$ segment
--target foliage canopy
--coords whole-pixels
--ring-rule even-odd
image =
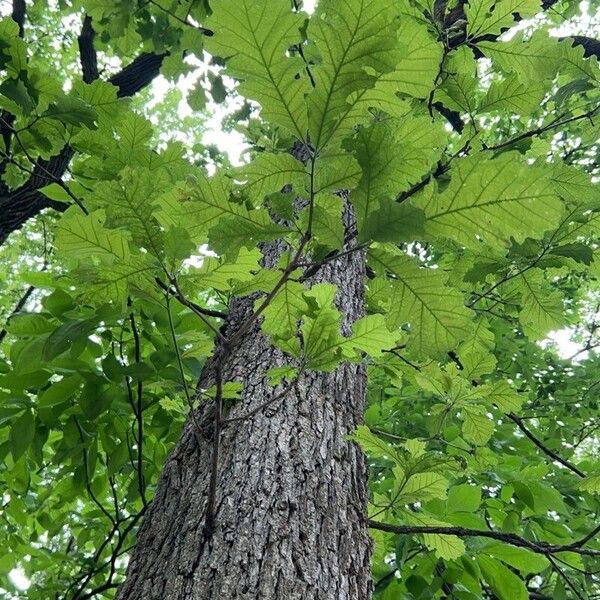
[[[455,4],[426,0],[321,0],[312,16],[290,0],[203,0],[119,2],[76,0],[49,9],[44,2],[14,3],[13,14],[0,21],[1,194],[0,219],[3,330],[0,339],[0,480],[2,484],[0,582],[2,598],[111,598],[165,458],[192,404],[220,399],[226,408],[244,392],[236,381],[194,392],[202,367],[211,356],[231,298],[256,294],[253,321],[289,356],[289,364],[266,372],[280,402],[300,371],[332,371],[344,361],[367,362],[369,404],[364,423],[351,436],[369,455],[375,596],[380,600],[452,597],[462,599],[598,598],[600,485],[597,337],[600,193],[596,187],[599,95],[598,41],[582,36],[558,38],[553,29],[582,17],[567,1],[479,0]],[[252,145],[246,164],[237,168],[199,143],[202,117],[176,118],[177,94],[153,109],[145,87],[159,71],[172,81],[194,68],[184,56],[201,58],[211,55],[211,68],[189,93],[188,103],[200,113],[208,100],[238,93],[246,102],[231,119]],[[345,331],[331,283],[308,284],[309,277],[342,253],[362,252],[367,263],[365,315]],[[581,345],[583,360],[563,359],[547,335],[567,327]],[[260,247],[276,239],[284,242],[277,264],[263,266]],[[25,593],[15,585],[14,569],[22,570],[31,585]],[[343,229],[351,213],[356,222],[356,237]]]

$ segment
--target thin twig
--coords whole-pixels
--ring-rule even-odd
[[[549,448],[543,443],[526,427],[521,418],[513,413],[507,413],[506,416],[515,423],[525,436],[529,439],[543,452],[554,460],[582,478],[586,478],[586,474],[576,466],[571,463],[567,460],[561,457],[555,452]]]
[[[168,292],[165,293],[167,311],[170,331],[175,352],[179,371],[186,401],[188,405],[193,425],[194,433],[198,447],[198,450],[201,446],[201,428],[196,418],[194,404],[189,392],[187,384],[185,380],[185,374],[181,357],[176,337],[170,306],[170,296]]]
[[[100,510],[110,521],[112,525],[116,527],[117,523],[115,519],[102,504],[95,495],[91,487],[89,475],[87,450],[83,444],[82,448],[83,460],[83,465],[85,473],[86,489],[92,500]],[[85,445],[83,434],[83,432],[78,420],[75,418],[75,423],[78,430],[81,442]]]
[[[143,383],[142,378],[138,376],[137,389],[137,404],[136,408],[137,430],[137,465],[138,485],[142,504],[146,507],[147,503],[145,492],[145,480],[143,472]],[[137,329],[133,312],[130,315],[130,320],[134,342],[135,361],[138,366],[141,361],[140,337]]]
[[[497,145],[484,147],[484,150],[490,151],[494,151],[505,148],[525,139],[559,128],[570,123],[585,119],[591,119],[600,109],[599,105],[596,107],[580,115],[561,120],[562,117],[558,117],[548,124],[523,133],[516,136]]]
[[[151,4],[161,10],[180,23],[192,28],[209,37],[213,35],[212,31],[206,28],[202,27],[183,19],[153,0],[147,0],[147,4]]]
[[[192,302],[174,288],[170,288],[162,281],[158,278],[155,279],[157,285],[164,291],[169,291],[170,294],[182,304],[197,313],[199,313],[205,316],[223,319],[227,319],[228,315],[224,312],[206,308]]]
[[[553,556],[547,556],[552,565],[559,575],[565,582],[567,585],[573,592],[578,599],[584,600],[584,597],[579,591],[564,571],[557,563]]]

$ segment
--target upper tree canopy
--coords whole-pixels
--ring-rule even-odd
[[[321,0],[310,17],[295,0],[167,0],[43,2],[15,0],[11,14],[0,21],[0,226],[3,329],[0,334],[0,480],[4,493],[0,510],[0,596],[37,599],[112,597],[164,460],[195,397],[194,386],[220,332],[230,297],[256,293],[254,320],[290,358],[289,365],[266,371],[280,400],[301,371],[331,371],[344,360],[369,363],[369,404],[365,423],[352,435],[371,459],[370,523],[376,544],[373,566],[377,599],[404,598],[591,598],[599,596],[600,544],[595,538],[600,510],[598,356],[590,351],[598,344],[600,193],[592,181],[598,169],[600,42],[583,34],[595,7],[548,0],[473,0],[469,3],[420,0]],[[231,119],[252,144],[250,160],[239,169],[185,137],[203,118],[178,120],[172,103],[152,112],[144,88],[160,73],[173,81],[191,69],[189,57],[209,57],[213,65],[203,84],[218,101],[227,92],[218,69],[236,82],[236,92],[248,101]],[[343,333],[332,284],[305,285],[306,278],[343,252],[365,252],[368,265],[366,315]],[[562,358],[547,335],[568,327],[583,351],[576,361]],[[200,392],[198,402],[235,402],[241,390],[235,381]],[[282,239],[285,249],[277,265],[261,267],[261,242]],[[358,238],[348,247],[342,220],[347,200],[356,219]],[[198,112],[205,104],[203,87],[195,87],[188,99]],[[232,349],[249,326],[227,341]],[[28,591],[15,586],[25,575]]]

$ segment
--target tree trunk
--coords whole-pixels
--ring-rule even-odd
[[[367,497],[365,463],[359,448],[345,439],[363,417],[366,381],[364,365],[344,364],[332,373],[305,373],[285,397],[247,419],[224,425],[220,446],[214,529],[208,536],[203,532],[209,485],[212,448],[211,432],[205,432],[199,449],[193,423],[188,419],[179,443],[169,457],[139,535],[126,578],[117,595],[117,600],[255,600],[366,600],[371,597],[370,568],[370,548],[365,516]],[[223,381],[239,380],[244,386],[243,399],[234,405],[228,418],[241,417],[274,396],[265,376],[267,369],[285,364],[287,359],[254,329],[222,364]],[[344,316],[344,331],[363,313],[364,255],[356,251],[321,268],[317,280],[338,284],[338,307]],[[231,304],[229,331],[248,316],[252,304],[249,299],[237,299]],[[202,385],[207,388],[213,381],[211,365],[206,366]],[[198,411],[198,419],[211,420],[206,408]]]

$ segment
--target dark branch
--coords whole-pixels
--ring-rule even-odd
[[[163,61],[167,54],[142,53],[118,73],[112,76],[108,81],[119,88],[117,95],[120,97],[127,97],[132,96],[151,83],[158,74]]]
[[[92,26],[92,18],[86,15],[84,18],[82,29],[78,39],[78,44],[83,81],[88,84],[98,79],[99,75],[97,60],[97,55],[94,46],[95,31]]]
[[[143,506],[146,507],[148,503],[146,497],[146,483],[143,471],[143,440],[144,436],[143,421],[143,382],[141,378],[138,378],[137,387],[137,401],[134,412],[137,423],[137,474],[139,491]],[[135,358],[136,365],[141,364],[141,349],[139,333],[136,324],[133,311],[130,315],[130,322],[134,340]]]
[[[579,46],[583,47],[584,51],[584,57],[588,58],[594,56],[600,60],[600,41],[595,39],[583,36],[575,35],[577,36],[571,36],[572,42],[573,47]]]
[[[12,134],[12,127],[15,120],[15,116],[4,109],[0,111],[0,135],[4,143],[5,155],[0,162],[0,177],[4,174],[6,168],[10,161],[10,150]],[[25,0],[13,0],[12,18],[18,26],[19,32],[19,37],[24,38],[24,24],[26,12]],[[4,182],[0,181],[0,194],[6,193],[9,189]]]
[[[429,182],[440,177],[449,170],[450,166],[448,163],[442,163],[440,162],[432,173],[426,176],[407,190],[401,193],[396,197],[396,201],[400,203],[403,202],[421,190],[426,187]]]
[[[15,315],[21,311],[31,296],[35,289],[35,286],[29,286],[23,295],[19,300],[10,314],[7,320],[7,322]],[[0,332],[0,343],[3,341],[7,334],[7,330],[3,328]]]
[[[598,528],[580,540],[569,544],[555,545],[540,541],[532,541],[515,534],[488,530],[479,530],[456,526],[426,526],[396,525],[369,520],[367,524],[370,528],[397,534],[427,534],[450,535],[461,537],[483,537],[498,540],[514,546],[528,549],[540,554],[551,556],[558,553],[569,551],[590,556],[600,556],[600,550],[584,548],[583,545],[598,532]]]
[[[511,27],[504,27],[499,34],[487,34],[471,39],[467,39],[466,30],[467,23],[464,8],[465,2],[461,1],[442,18],[445,12],[446,3],[445,1],[438,4],[436,12],[436,18],[443,23],[443,26],[446,31],[453,30],[454,34],[450,39],[449,48],[455,48],[468,42],[476,57],[480,59],[483,55],[480,50],[476,47],[477,43],[484,41],[497,41],[503,33],[507,31]],[[578,46],[582,46],[584,50],[584,57],[588,58],[595,55],[600,61],[600,41],[596,39],[578,35],[565,37],[560,39],[571,39],[573,47]],[[546,11],[552,8],[560,0],[543,0],[541,4],[542,11]],[[513,15],[514,22],[517,23],[524,18],[516,11]],[[458,29],[460,35],[455,35]]]
[[[464,123],[461,117],[459,112],[451,110],[438,101],[433,103],[432,107],[443,116],[457,133],[461,134],[464,128]]]
[[[491,151],[501,150],[502,149],[513,145],[526,139],[534,137],[559,128],[570,123],[588,119],[591,121],[596,114],[600,110],[600,106],[596,106],[585,113],[571,117],[562,119],[561,116],[557,118],[545,125],[522,133],[512,138],[493,146],[488,146],[484,149]]]
[[[507,417],[514,422],[525,436],[537,447],[548,456],[582,478],[586,478],[586,474],[567,460],[561,457],[555,452],[549,448],[542,442],[526,427],[521,418],[512,413],[507,413]]]
[[[68,208],[69,204],[51,200],[39,192],[39,188],[54,182],[60,182],[74,154],[74,150],[70,145],[66,145],[59,154],[47,160],[39,160],[34,168],[31,176],[23,185],[13,190],[0,189],[0,245],[5,242],[9,235],[20,228],[29,220],[45,209],[50,208],[63,212]],[[117,96],[122,97],[131,96],[148,85],[158,75],[161,64],[166,54],[143,53],[120,71],[109,79],[109,82],[118,87]],[[91,43],[87,29],[91,29],[91,22],[84,21],[81,37],[85,39],[84,46]],[[82,57],[82,67],[84,71],[84,81],[92,74],[90,62],[86,61],[85,66]],[[9,135],[12,129],[10,125],[7,130],[0,133]]]
[[[19,28],[19,37],[24,38],[24,26],[26,11],[26,7],[25,0],[13,0],[12,18],[17,24]]]
[[[47,161],[41,159],[34,168],[31,176],[26,183],[0,197],[0,244],[2,244],[12,232],[18,229],[28,220],[43,210],[50,207],[62,211],[67,209],[69,204],[53,201],[38,191],[40,188],[51,183],[56,179],[62,177],[74,153],[73,149],[69,146],[65,146],[61,152]]]
[[[219,318],[224,320],[228,317],[227,313],[215,310],[212,310],[201,306],[189,300],[182,294],[178,290],[168,286],[158,278],[154,280],[163,291],[167,292],[177,300],[184,306],[190,308],[194,313],[203,315],[209,317]]]

